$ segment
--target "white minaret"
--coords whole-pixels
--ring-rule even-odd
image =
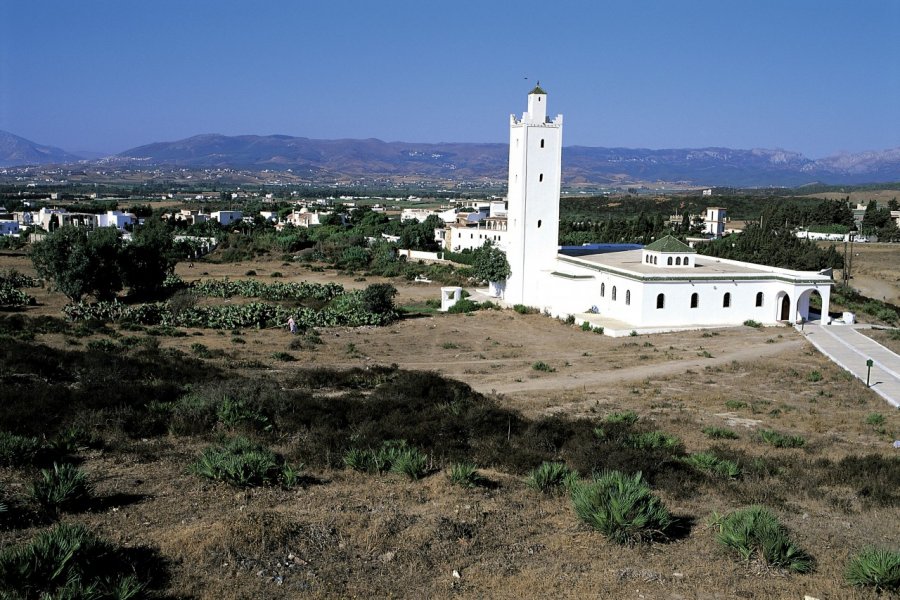
[[[558,230],[561,175],[561,158],[562,114],[551,120],[547,117],[547,94],[538,84],[528,95],[528,109],[519,120],[513,114],[510,118],[509,177],[508,184],[508,232],[507,257],[511,271],[505,287],[504,298],[505,302],[522,304],[542,308],[539,286],[540,272],[555,269],[558,246]]]

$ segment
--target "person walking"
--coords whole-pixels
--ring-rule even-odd
[[[293,316],[291,316],[288,321],[287,323],[289,330],[291,334],[296,334],[297,330],[297,326]]]

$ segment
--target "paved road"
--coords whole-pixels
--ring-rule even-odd
[[[816,324],[805,324],[804,331],[808,340],[835,363],[865,382],[867,375],[866,361],[870,358],[873,362],[870,378],[871,388],[895,407],[900,407],[900,356],[887,349],[870,338],[860,333],[853,326],[839,325],[823,326]]]

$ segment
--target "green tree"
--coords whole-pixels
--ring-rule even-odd
[[[149,220],[136,231],[130,244],[124,247],[121,264],[125,282],[128,286],[132,294],[140,296],[156,294],[160,291],[166,278],[172,271],[177,261],[172,233],[166,224],[159,220]]]
[[[86,295],[92,294],[99,300],[110,300],[122,287],[121,256],[122,246],[118,231],[113,228],[103,228],[91,231],[72,226],[64,226],[47,235],[43,241],[34,244],[31,254],[32,261],[37,272],[43,277],[53,280],[55,287],[73,301],[77,301]]]
[[[472,266],[475,277],[488,282],[501,282],[506,280],[511,273],[509,264],[505,253],[492,245],[487,241],[484,245],[475,251],[475,258]]]

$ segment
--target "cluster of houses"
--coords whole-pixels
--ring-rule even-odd
[[[8,212],[0,206],[0,235],[19,236],[25,228],[37,231],[49,232],[66,225],[70,225],[92,229],[99,227],[116,227],[124,232],[140,221],[134,214],[117,210],[112,210],[97,214],[91,213],[70,212],[62,208],[49,208],[45,207],[34,211],[22,211]]]

